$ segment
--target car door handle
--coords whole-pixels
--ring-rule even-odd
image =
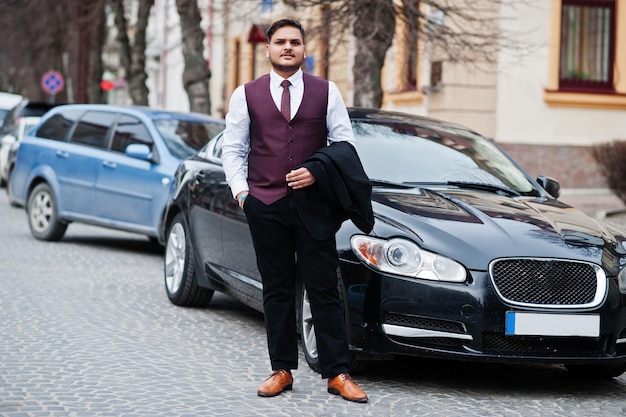
[[[62,158],[67,158],[69,157],[69,153],[65,151],[59,150],[56,151],[56,156]]]
[[[116,163],[111,161],[102,161],[102,166],[106,168],[110,168],[112,169],[116,168]]]

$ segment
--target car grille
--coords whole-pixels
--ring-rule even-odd
[[[387,324],[439,331],[443,332],[464,334],[465,332],[463,325],[461,323],[444,320],[441,320],[417,316],[396,314],[392,313],[386,313],[384,319],[384,323]]]
[[[581,306],[587,307],[599,304],[602,300],[603,294],[602,280],[606,280],[600,269],[589,263],[549,259],[522,258],[495,260],[490,267],[490,273],[493,284],[500,297],[513,304],[522,305],[538,305],[546,307]]]
[[[450,321],[417,316],[390,313],[386,313],[384,317],[384,323],[387,324],[436,331],[451,334],[465,334],[464,326],[460,323]],[[460,340],[443,336],[441,337],[420,337],[418,342],[420,346],[425,346],[429,345],[433,347],[460,348],[464,342]],[[399,343],[408,344],[416,344],[416,339],[408,337],[403,337],[395,335],[388,335],[389,338]]]
[[[557,337],[531,336],[507,336],[497,333],[485,332],[483,335],[483,349],[485,353],[498,354],[518,354],[522,355],[535,354],[541,356],[564,356],[573,355],[580,356],[581,352],[590,355],[597,355],[602,353],[605,348],[604,339]]]

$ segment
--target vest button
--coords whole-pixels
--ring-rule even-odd
[[[291,156],[289,156],[288,159],[289,161],[293,161],[293,157]]]

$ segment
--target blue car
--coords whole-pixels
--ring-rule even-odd
[[[10,179],[10,200],[15,205],[24,206],[27,212],[30,229],[34,237],[41,240],[56,241],[63,237],[69,223],[78,222],[143,234],[153,240],[157,240],[172,178],[180,162],[195,153],[224,128],[224,121],[207,115],[166,111],[137,106],[85,105],[61,105],[48,112],[34,130],[24,138],[19,148],[14,170]]]

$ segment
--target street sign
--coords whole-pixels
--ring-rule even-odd
[[[43,76],[41,80],[41,85],[44,91],[52,95],[56,94],[62,90],[64,86],[64,81],[63,77],[59,72],[55,71],[47,71]]]

